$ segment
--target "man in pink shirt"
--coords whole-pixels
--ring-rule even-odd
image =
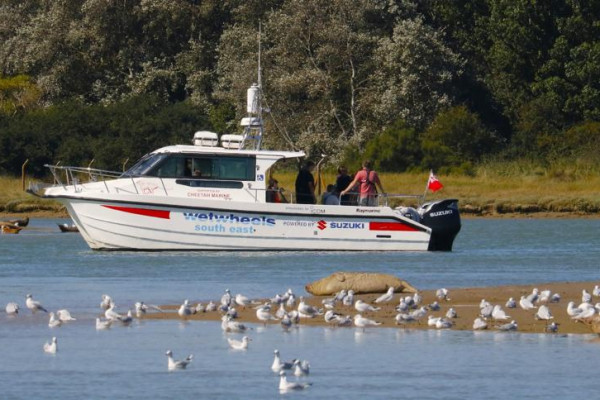
[[[347,188],[342,191],[339,195],[344,195],[353,189],[356,184],[360,183],[359,190],[359,206],[377,206],[377,193],[376,184],[384,195],[385,193],[376,171],[371,170],[371,163],[368,159],[363,162],[363,168],[355,174],[353,181],[349,184]]]

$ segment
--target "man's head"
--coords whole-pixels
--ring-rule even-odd
[[[363,168],[365,168],[370,169],[372,165],[372,162],[369,160],[364,160],[362,164]]]

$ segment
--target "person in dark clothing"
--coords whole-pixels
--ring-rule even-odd
[[[344,166],[340,166],[338,169],[338,175],[336,181],[336,192],[340,193],[351,183],[353,179],[347,172],[347,168]],[[341,196],[340,203],[342,205],[355,205],[355,196],[351,194],[345,194],[347,195]]]
[[[299,172],[296,179],[295,183],[296,195],[296,202],[299,204],[316,204],[315,191],[315,182],[312,173],[314,169],[315,165],[313,161],[307,161]]]

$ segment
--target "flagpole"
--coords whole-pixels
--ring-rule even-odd
[[[433,173],[431,169],[430,171],[430,174],[427,180],[425,187],[424,193],[421,199],[421,205],[423,204],[426,196],[429,185],[429,181],[432,174]]]

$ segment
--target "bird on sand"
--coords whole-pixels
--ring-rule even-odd
[[[377,303],[382,303],[391,301],[393,298],[394,291],[394,287],[389,287],[386,293],[378,297],[374,302]]]
[[[473,330],[484,330],[488,328],[488,325],[486,321],[479,317],[477,317],[474,321],[473,326]]]
[[[355,301],[355,309],[360,313],[370,311],[370,312],[374,312],[380,310],[380,308],[379,307],[375,307],[359,299]]]
[[[524,310],[529,310],[534,309],[536,308],[530,300],[524,296],[521,296],[519,303],[520,307]]]
[[[183,369],[185,369],[187,366],[192,360],[193,356],[192,354],[188,355],[186,359],[182,360],[174,360],[173,358],[173,354],[171,350],[167,350],[167,352],[165,353],[168,358],[168,370],[171,371]]]
[[[354,324],[355,326],[363,329],[363,332],[367,326],[376,326],[381,325],[381,322],[377,322],[377,321],[362,317],[359,313],[354,316]]]

